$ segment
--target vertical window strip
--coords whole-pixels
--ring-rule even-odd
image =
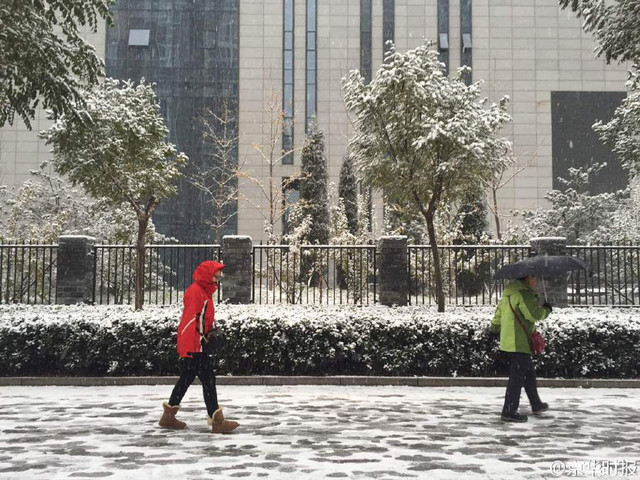
[[[308,132],[308,128],[312,119],[316,117],[317,109],[317,0],[307,0],[306,5],[306,101],[306,117],[305,132]]]
[[[472,0],[461,0],[461,65],[472,67]],[[466,72],[463,77],[466,84],[469,85],[472,80],[472,72]]]
[[[387,42],[394,42],[395,20],[395,0],[383,0],[383,51],[385,55],[391,49]]]
[[[294,125],[294,0],[283,0],[283,7],[284,20],[283,25],[283,98],[282,104],[283,112],[283,136],[282,145],[283,153],[282,164],[293,164],[293,147]]]
[[[449,70],[449,0],[438,0],[437,9],[438,7],[438,40],[439,58],[445,65],[445,71],[448,76]]]
[[[360,0],[360,71],[366,84],[370,83],[372,74],[372,0]]]

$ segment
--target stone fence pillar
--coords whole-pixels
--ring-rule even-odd
[[[568,285],[566,274],[558,276],[547,276],[538,279],[537,291],[539,295],[541,303],[545,302],[545,290],[547,301],[554,307],[568,307],[568,301],[567,289]],[[567,249],[567,239],[564,237],[542,237],[538,238],[532,238],[530,242],[532,253],[537,256],[554,255],[566,255]]]
[[[393,305],[404,306],[408,304],[409,283],[408,279],[407,252],[407,236],[388,236],[386,237],[381,237],[378,242],[379,264],[379,301],[382,305],[391,306]]]
[[[63,235],[58,238],[57,259],[56,290],[56,304],[68,305],[80,303],[91,303],[93,299],[94,277],[94,252],[95,238],[86,236]]]
[[[226,266],[221,284],[223,300],[227,300],[231,303],[243,304],[247,304],[251,302],[252,261],[252,253],[253,245],[251,236],[223,236],[222,254],[223,262]]]

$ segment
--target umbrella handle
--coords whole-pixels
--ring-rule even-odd
[[[542,280],[544,296],[545,298],[545,302],[548,302],[547,297],[546,286],[544,278],[544,276],[541,276]]]

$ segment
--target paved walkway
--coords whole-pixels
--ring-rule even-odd
[[[542,389],[542,396],[553,408],[544,416],[533,418],[526,424],[503,424],[498,417],[504,389],[483,387],[421,388],[401,386],[366,387],[322,386],[219,386],[220,403],[226,406],[227,417],[241,421],[241,427],[234,434],[223,436],[207,433],[200,387],[192,386],[183,402],[180,417],[189,424],[184,431],[168,431],[155,426],[161,412],[161,401],[166,400],[172,388],[165,386],[43,387],[12,386],[0,388],[0,479],[193,479],[262,478],[285,479],[346,478],[488,479],[559,478],[570,476],[575,461],[586,462],[579,468],[603,478],[600,461],[626,461],[628,478],[640,478],[640,391],[636,389]],[[608,478],[624,478],[611,470]],[[526,403],[520,411],[527,413]]]

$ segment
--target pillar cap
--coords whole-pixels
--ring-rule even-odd
[[[91,236],[83,235],[66,234],[62,234],[57,238],[62,239],[81,240],[96,241],[96,238]]]
[[[543,241],[552,241],[554,242],[565,241],[568,239],[565,237],[536,237],[530,239],[530,242]]]

